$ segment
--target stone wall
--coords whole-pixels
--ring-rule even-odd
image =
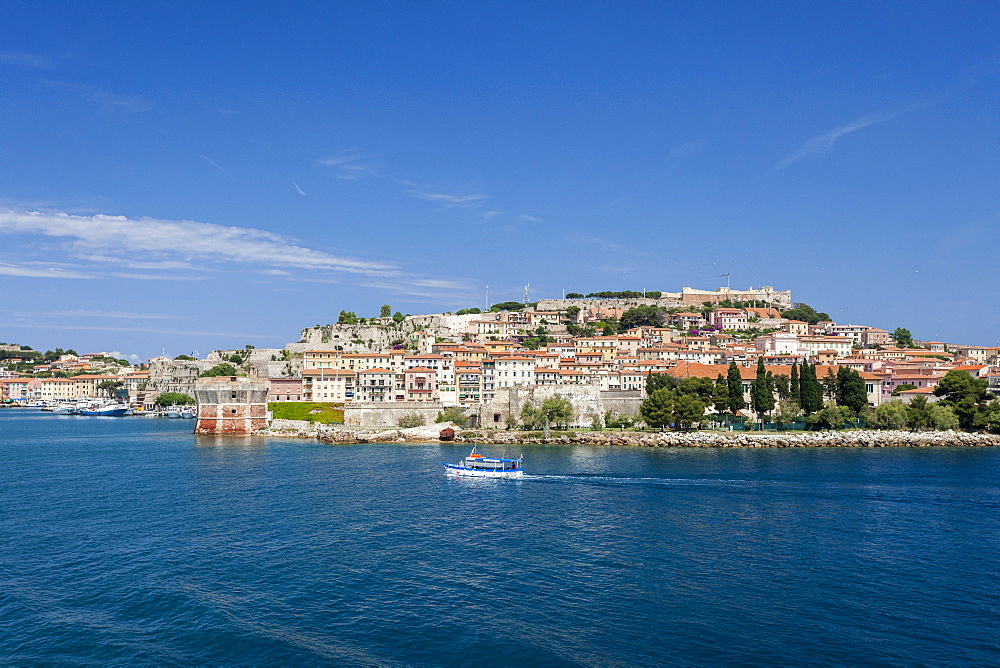
[[[151,406],[159,394],[167,392],[176,392],[193,396],[195,383],[201,373],[214,366],[216,362],[205,360],[186,361],[182,360],[153,360],[150,364],[149,375],[144,396],[144,401],[147,406]]]
[[[391,403],[372,403],[352,402],[344,405],[344,426],[349,427],[378,428],[390,428],[397,427],[400,419],[406,415],[417,414],[424,418],[424,424],[428,425],[433,423],[439,412],[445,407],[439,403],[415,403],[411,404]]]
[[[536,306],[537,311],[564,311],[571,306],[576,306],[585,311],[589,309],[610,309],[614,308],[626,310],[641,306],[651,306],[665,309],[682,305],[678,294],[677,298],[665,297],[659,299],[641,298],[617,299],[600,299],[596,298],[582,299],[545,299],[539,300]]]
[[[529,386],[497,389],[492,401],[478,409],[479,425],[484,428],[504,428],[510,415],[518,420],[525,404],[529,402],[538,407],[544,401],[557,395],[569,400],[573,407],[574,417],[569,426],[574,427],[590,427],[595,416],[603,416],[608,409],[621,414],[636,415],[642,400],[640,392],[602,392],[598,386],[586,385],[561,385],[557,386]]]

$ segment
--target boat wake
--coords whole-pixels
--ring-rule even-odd
[[[565,483],[607,485],[636,485],[669,487],[684,486],[717,486],[721,484],[739,484],[746,483],[746,480],[716,479],[669,478],[661,477],[639,476],[613,476],[583,473],[558,475],[554,474],[535,474],[525,473],[522,479],[526,481],[546,483]]]

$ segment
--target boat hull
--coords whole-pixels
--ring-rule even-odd
[[[445,464],[446,471],[446,475],[457,477],[490,478],[522,478],[524,473],[523,469],[509,470],[502,470],[474,469]]]
[[[81,410],[79,414],[85,416],[95,416],[116,417],[125,416],[127,411],[126,407],[121,409],[91,410]]]

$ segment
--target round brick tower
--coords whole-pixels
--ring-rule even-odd
[[[249,435],[267,428],[267,397],[270,385],[268,380],[230,376],[200,378],[195,382],[194,393],[198,408],[198,415],[195,434],[230,435]]]

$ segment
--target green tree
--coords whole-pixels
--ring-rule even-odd
[[[565,297],[568,299],[582,299],[586,296],[585,295],[581,293],[572,292],[568,292],[570,293],[566,293]]]
[[[652,392],[646,400],[641,404],[639,414],[648,426],[655,428],[662,430],[674,421],[674,404],[672,390],[661,388]]]
[[[672,403],[673,420],[680,429],[687,430],[691,429],[694,424],[702,421],[707,403],[705,399],[696,393],[686,393],[678,389],[673,392]]]
[[[191,356],[185,355],[182,354],[175,357],[174,360],[187,361],[195,361],[196,359],[197,358]]]
[[[744,399],[744,395],[742,379],[740,372],[734,361],[731,361],[727,373],[727,381],[729,401],[729,412],[736,413],[746,407],[746,403]]]
[[[453,423],[461,427],[467,426],[469,419],[462,411],[459,407],[447,407],[438,413],[435,419],[435,423],[439,423],[448,422]]]
[[[892,335],[896,345],[901,348],[910,348],[914,347],[911,331],[901,327],[897,327],[894,331]]]
[[[417,413],[409,413],[402,416],[398,419],[397,424],[399,427],[404,429],[422,426],[425,424],[425,420],[423,416]]]
[[[664,322],[664,312],[660,309],[650,306],[641,306],[628,309],[622,316],[620,320],[620,326],[622,331],[643,326],[662,327]]]
[[[912,399],[907,407],[907,425],[910,429],[917,430],[922,430],[932,428],[934,421],[931,409],[932,405],[928,401],[927,397],[923,396],[917,396]]]
[[[758,421],[763,424],[766,414],[775,408],[775,402],[773,386],[773,382],[770,377],[770,373],[765,368],[763,357],[759,357],[755,378],[751,385],[750,392],[752,409],[758,416]]]
[[[547,432],[549,424],[554,424],[565,428],[573,418],[574,414],[572,403],[567,399],[558,394],[543,401],[539,409],[539,414],[545,422]]]
[[[342,310],[339,315],[338,320],[338,324],[346,324],[350,325],[357,324],[358,320],[356,313]]]
[[[154,401],[154,404],[160,406],[183,405],[190,405],[195,403],[195,400],[187,394],[174,392],[166,392],[158,395]]]
[[[821,321],[830,321],[831,319],[827,313],[821,313],[817,312],[810,306],[806,304],[799,304],[796,308],[788,310],[782,313],[782,317],[791,320],[796,320],[806,322],[810,324],[814,324]]]
[[[860,412],[868,403],[868,399],[865,381],[857,371],[841,366],[838,370],[836,377],[836,400],[838,404],[849,408],[856,413]]]
[[[655,373],[656,372],[647,374],[645,390],[648,397],[655,391],[662,388],[673,389],[677,387],[680,381],[676,378],[665,372]]]
[[[1000,432],[1000,399],[995,399],[985,404],[977,417],[975,426],[993,432]]]
[[[800,404],[805,412],[812,413],[820,410],[823,406],[822,386],[816,376],[816,365],[803,362],[800,375]]]
[[[789,384],[790,393],[788,397],[797,403],[801,404],[801,389],[798,365],[793,362]]]
[[[910,383],[901,383],[895,387],[890,396],[899,396],[903,392],[909,390],[916,389],[916,386]]]
[[[713,393],[713,406],[716,412],[720,414],[729,412],[729,394],[727,381],[724,376],[720,373],[715,381]]]
[[[784,398],[779,401],[777,405],[777,410],[775,411],[774,418],[781,428],[784,429],[796,419],[801,414],[802,410],[798,403],[789,398]]]
[[[456,315],[477,314],[482,313],[481,309],[474,307],[470,308],[463,308],[456,312]]]
[[[832,367],[828,367],[825,376],[821,382],[822,392],[824,399],[832,400],[836,400],[837,388],[837,379]]]
[[[569,307],[565,310],[566,316],[575,322],[578,318],[581,308],[578,306],[574,305]]]
[[[395,323],[401,323],[405,320],[405,316],[400,312],[399,313],[398,311],[393,314],[392,318]]]
[[[97,385],[97,389],[106,393],[110,397],[114,395],[115,390],[124,387],[124,383],[120,381],[105,380]]]
[[[779,399],[785,399],[789,398],[791,393],[790,386],[790,377],[784,374],[776,374],[772,376],[776,394]]]
[[[954,368],[941,378],[934,390],[935,395],[943,398],[940,403],[951,407],[958,419],[962,429],[970,429],[975,426],[980,412],[988,400],[988,382],[984,379],[973,378],[969,373]]]
[[[200,374],[200,377],[239,376],[237,369],[232,364],[226,363],[220,363],[207,370]]]
[[[959,419],[956,415],[951,406],[943,405],[939,402],[930,405],[930,420],[932,428],[938,430],[953,430],[959,428]]]
[[[880,429],[902,429],[906,427],[909,419],[907,406],[901,400],[894,400],[879,405],[875,410],[873,426]]]
[[[828,401],[822,409],[810,416],[807,420],[812,424],[822,428],[835,429],[839,429],[843,428],[848,416],[844,408],[832,401]]]
[[[505,311],[520,311],[525,308],[525,304],[513,301],[508,301],[492,305],[490,310],[494,312]]]

